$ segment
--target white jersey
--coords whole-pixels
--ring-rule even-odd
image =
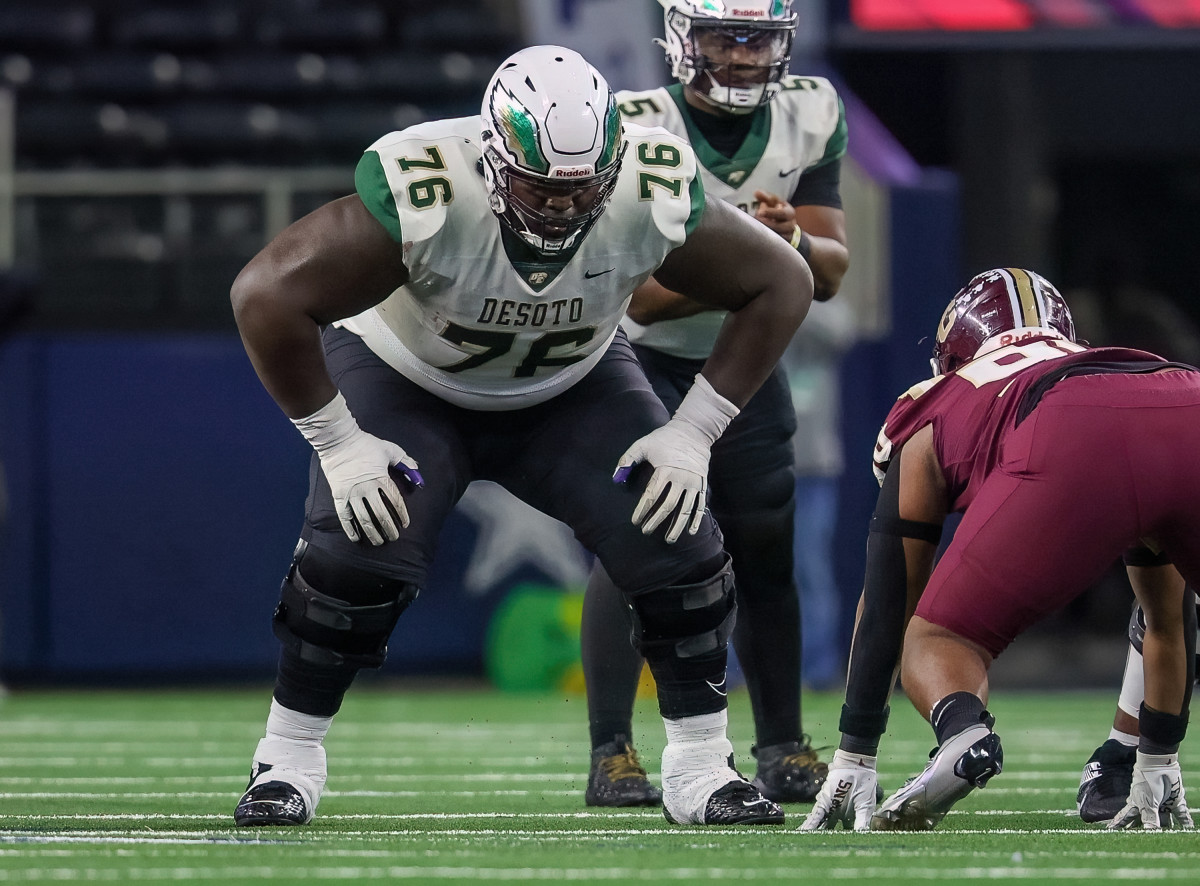
[[[338,324],[361,336],[374,352],[410,380],[453,404],[480,410],[518,409],[542,402],[569,388],[598,362],[615,335],[631,295],[699,223],[705,197],[694,154],[685,141],[664,131],[626,125],[627,147],[619,177],[605,210],[566,263],[542,261],[522,244],[515,248],[490,208],[479,161],[479,116],[429,122],[387,135],[369,147],[356,170],[356,190],[366,206],[402,246],[410,280],[380,304]]]
[[[782,80],[782,89],[769,103],[755,111],[751,129],[734,157],[726,157],[711,146],[689,119],[681,84],[644,91],[618,91],[617,98],[624,120],[643,125],[661,127],[689,141],[697,156],[706,193],[753,215],[759,206],[753,192],[760,190],[791,198],[803,173],[844,156],[846,146],[846,130],[843,107],[834,87],[825,78],[788,76]],[[706,311],[689,317],[642,326],[627,318],[623,322],[631,341],[674,356],[701,359],[708,358],[725,317],[724,311]]]

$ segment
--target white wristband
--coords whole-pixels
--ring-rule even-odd
[[[740,411],[735,405],[720,395],[701,374],[697,374],[692,386],[674,414],[673,418],[684,421],[698,429],[707,439],[709,446],[717,440]]]
[[[350,411],[343,395],[340,390],[330,402],[320,409],[308,416],[291,421],[319,454],[325,453],[359,432],[359,426]]]
[[[829,765],[829,769],[840,768],[861,768],[875,771],[877,767],[877,756],[850,753],[839,748],[835,752]]]

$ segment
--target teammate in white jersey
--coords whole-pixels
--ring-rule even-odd
[[[734,771],[726,732],[725,661],[733,614],[732,574],[718,531],[705,509],[708,448],[762,383],[808,309],[813,282],[803,257],[725,204],[706,199],[690,147],[665,131],[623,125],[611,91],[600,74],[572,50],[545,45],[520,51],[503,63],[487,87],[480,117],[429,122],[382,138],[368,149],[356,170],[356,194],[330,203],[287,228],[245,267],[231,293],[240,333],[263,384],[316,450],[302,534],[273,619],[282,652],[265,736],[254,753],[251,781],[234,814],[238,824],[302,824],[312,820],[327,776],[323,740],[358,669],[382,664],[395,622],[423,584],[445,518],[473,479],[493,480],[568,526],[611,572],[638,618],[637,640],[657,679],[668,742],[663,754],[664,812],[673,822],[707,824],[780,823],[783,812]],[[697,298],[730,309],[730,320],[688,396],[672,417],[654,395],[618,324],[634,288],[654,272]]]
[[[796,22],[790,0],[749,0],[731,5],[693,0],[663,0],[666,55],[678,84],[646,91],[617,94],[625,121],[662,127],[689,141],[697,156],[706,192],[754,217],[807,259],[816,281],[816,300],[834,296],[849,262],[839,189],[840,163],[846,147],[845,111],[828,79],[787,75]],[[779,802],[812,801],[827,772],[801,729],[800,607],[793,570],[794,454],[791,441],[797,424],[786,376],[777,368],[712,450],[710,505],[734,561],[739,613],[733,641],[749,687],[756,727],[757,788]],[[584,673],[588,688],[592,757],[585,803],[606,806],[652,805],[659,793],[645,776],[630,742],[632,711],[641,660],[628,642],[628,617],[622,600],[601,567],[594,571],[585,600],[583,636]],[[654,388],[669,410],[678,405],[713,348],[728,313],[679,295],[660,274],[636,290],[624,326]]]

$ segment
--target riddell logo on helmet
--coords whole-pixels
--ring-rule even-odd
[[[762,10],[746,9],[736,9],[736,8],[730,11],[732,15],[753,18],[761,17],[764,14]]]
[[[552,171],[550,178],[578,178],[590,176],[594,174],[591,167],[569,167],[561,168],[561,167]]]
[[[1049,334],[1047,330],[1041,329],[1026,329],[1024,330],[1007,332],[1001,335],[1000,340],[1001,347],[1027,340],[1032,338]]]

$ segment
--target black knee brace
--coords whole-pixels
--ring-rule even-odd
[[[1139,654],[1142,654],[1146,628],[1145,617],[1140,605],[1135,604],[1128,627],[1128,638],[1131,644]]]
[[[725,650],[737,616],[731,560],[727,556],[723,565],[714,576],[693,584],[670,586],[639,594],[631,598],[633,644],[645,658],[653,658],[665,652],[680,659],[693,658]]]
[[[378,668],[385,662],[388,640],[400,615],[418,595],[418,588],[413,584],[341,566],[338,571],[345,579],[339,583],[339,593],[364,601],[356,604],[318,591],[306,581],[300,570],[301,562],[309,550],[307,544],[301,540],[281,589],[281,598],[273,617],[273,632],[286,649],[303,661],[316,665]],[[317,568],[317,573],[325,573],[325,568]]]

